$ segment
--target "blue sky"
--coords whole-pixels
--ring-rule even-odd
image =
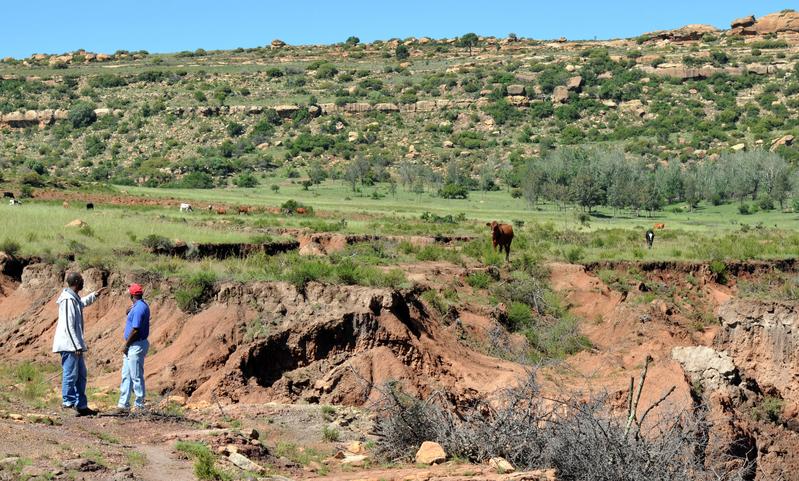
[[[0,8],[0,56],[25,57],[33,53],[59,53],[84,48],[90,51],[112,53],[118,49],[166,52],[204,48],[208,50],[262,46],[277,38],[295,44],[339,42],[354,34],[364,41],[412,36],[451,37],[472,31],[482,35],[506,36],[510,31],[522,36],[543,39],[565,36],[570,39],[614,38],[635,36],[648,31],[678,27],[688,23],[707,23],[726,29],[732,19],[750,14],[758,16],[797,6],[797,1],[747,0],[671,0],[663,1],[631,0],[505,1],[439,0],[371,1],[359,0],[319,1],[299,0],[265,1],[152,0],[124,1],[110,0],[7,0]]]

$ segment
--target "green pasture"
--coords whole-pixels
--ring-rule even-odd
[[[272,261],[265,259],[192,262],[155,256],[146,252],[141,241],[151,235],[191,242],[259,242],[280,237],[279,228],[298,228],[313,232],[332,232],[395,235],[422,235],[453,234],[474,236],[476,240],[458,243],[453,249],[437,246],[413,250],[397,241],[371,246],[374,251],[352,248],[347,255],[361,264],[389,266],[407,262],[445,260],[462,264],[503,264],[502,257],[492,252],[486,221],[495,220],[514,224],[515,232],[511,262],[626,260],[738,260],[795,257],[799,252],[799,214],[777,210],[746,215],[739,214],[736,204],[717,206],[703,205],[689,213],[683,205],[672,205],[652,216],[598,209],[586,217],[581,209],[544,204],[531,207],[522,199],[513,199],[508,192],[471,192],[469,199],[450,200],[439,198],[430,193],[415,194],[398,187],[392,195],[387,185],[361,187],[357,193],[343,181],[327,181],[306,191],[295,179],[266,178],[258,188],[166,189],[120,186],[113,189],[135,196],[174,199],[174,207],[97,205],[93,211],[87,211],[76,201],[66,210],[60,203],[29,200],[21,206],[0,205],[0,251],[10,243],[22,255],[39,255],[54,260],[72,253],[82,265],[153,270],[172,275],[208,270],[223,278],[252,279],[285,278],[290,264],[300,262],[294,253]],[[237,215],[235,205],[278,207],[291,198],[314,209],[315,216],[269,214]],[[645,248],[644,231],[655,223],[666,223],[666,229],[657,231],[653,250]],[[208,204],[233,206],[225,216],[204,210]],[[178,202],[192,202],[193,213],[179,213]],[[78,218],[88,225],[83,228],[65,226]],[[270,186],[279,185],[277,193]]]

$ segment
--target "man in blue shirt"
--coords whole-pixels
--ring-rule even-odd
[[[144,360],[149,348],[148,338],[149,334],[150,310],[148,305],[143,299],[143,290],[140,285],[134,283],[128,288],[132,304],[128,311],[124,334],[122,377],[120,389],[120,398],[118,404],[118,413],[123,414],[129,412],[131,387],[135,396],[135,407],[137,411],[143,411],[145,396]]]

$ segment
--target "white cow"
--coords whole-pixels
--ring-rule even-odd
[[[180,212],[193,212],[192,206],[190,204],[186,203],[181,203],[180,206]]]
[[[13,206],[16,205],[21,205],[22,203],[21,201],[12,198],[12,199],[9,200],[9,205]]]

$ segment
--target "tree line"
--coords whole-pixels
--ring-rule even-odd
[[[776,203],[783,209],[785,203],[797,190],[796,169],[776,153],[760,150],[724,153],[717,160],[683,164],[678,160],[652,163],[640,157],[632,158],[620,151],[588,148],[573,148],[554,151],[540,158],[529,159],[514,164],[507,178],[508,183],[532,206],[542,201],[552,202],[562,206],[573,203],[588,211],[600,206],[637,212],[659,210],[669,204],[684,202],[693,210],[702,200],[717,205],[738,201],[742,204],[749,199],[757,201],[763,209],[772,209]]]

